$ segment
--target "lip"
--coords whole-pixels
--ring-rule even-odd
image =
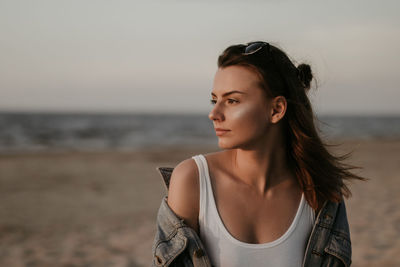
[[[219,128],[215,128],[216,134],[218,136],[224,135],[226,133],[230,131],[230,130]]]

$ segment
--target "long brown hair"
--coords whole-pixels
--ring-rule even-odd
[[[243,54],[246,44],[228,46],[218,58],[218,67],[223,68],[228,66],[237,65],[248,67],[257,73],[260,79],[260,87],[266,91],[268,97],[284,96],[288,103],[285,115],[283,119],[286,142],[287,159],[294,170],[299,183],[310,206],[317,211],[327,199],[336,203],[342,201],[343,197],[349,198],[352,193],[343,181],[352,179],[369,180],[349,172],[351,169],[362,169],[342,162],[350,156],[352,152],[342,155],[333,155],[325,147],[338,145],[323,143],[317,131],[313,120],[318,120],[314,113],[307,95],[313,77],[310,65],[302,64],[296,67],[285,53],[280,49],[270,44],[253,54]]]

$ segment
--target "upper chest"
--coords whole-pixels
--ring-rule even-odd
[[[302,192],[297,188],[291,188],[291,190],[286,190],[267,198],[263,198],[247,187],[233,178],[232,174],[226,172],[214,167],[210,163],[209,170],[212,193],[219,216],[220,219],[228,232],[236,239],[243,242],[256,244],[270,242],[275,240],[282,236],[289,228],[293,222],[300,204]]]

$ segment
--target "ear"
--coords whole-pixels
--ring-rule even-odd
[[[287,102],[284,96],[276,96],[271,102],[271,114],[270,112],[271,118],[271,123],[277,123],[284,117],[287,107]]]

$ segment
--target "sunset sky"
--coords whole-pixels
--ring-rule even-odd
[[[225,0],[207,1],[125,1],[75,0],[71,1],[43,0],[28,1],[10,0],[0,0],[0,111],[15,111],[164,112],[205,113],[211,109],[209,102],[217,57],[228,45],[257,40],[263,40],[279,46],[298,63],[310,63],[318,85],[317,90],[311,90],[310,96],[316,111],[321,114],[379,115],[384,114],[400,115],[400,77],[399,73],[400,53],[400,5],[398,1],[232,1]]]

